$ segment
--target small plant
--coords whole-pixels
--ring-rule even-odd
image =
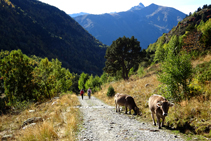
[[[115,94],[114,88],[111,86],[109,86],[107,94],[108,97],[113,97]]]
[[[137,72],[138,76],[141,77],[144,75],[144,67],[139,67],[139,68]]]
[[[195,73],[197,74],[197,77],[200,83],[206,83],[208,80],[208,82],[211,81],[211,68],[210,70],[211,66],[211,60],[210,62],[206,62],[198,65],[195,69]]]

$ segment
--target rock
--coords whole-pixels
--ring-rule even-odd
[[[29,110],[30,114],[31,113],[35,112],[35,110]]]
[[[52,106],[55,104],[57,104],[57,101],[54,101],[52,104]]]
[[[4,135],[2,138],[2,140],[8,140],[8,138],[13,138],[13,135],[11,134],[7,135]]]
[[[26,128],[36,125],[36,123],[32,123],[28,125],[23,127],[22,129],[26,129]]]
[[[59,97],[55,97],[50,100],[56,99],[59,99]]]
[[[151,84],[145,84],[145,87],[147,87]]]
[[[39,117],[32,117],[34,118],[30,118],[23,122],[22,127],[21,125],[22,128],[27,125],[31,123],[33,123],[43,121],[43,118]]]

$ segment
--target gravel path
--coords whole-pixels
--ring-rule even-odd
[[[79,100],[81,104],[79,107],[83,115],[83,119],[84,121],[83,126],[81,129],[81,131],[78,136],[78,140],[81,141],[173,141],[177,140],[181,141],[184,140],[177,135],[176,135],[168,133],[162,130],[158,130],[157,127],[151,125],[147,123],[137,121],[134,117],[135,116],[128,116],[122,113],[117,113],[115,112],[115,108],[113,106],[109,106],[105,104],[93,96],[89,100],[87,96],[84,96],[84,97],[83,101],[79,95]]]

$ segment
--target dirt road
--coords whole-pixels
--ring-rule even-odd
[[[184,140],[178,135],[174,134],[169,134],[169,133],[162,130],[163,129],[159,130],[154,126],[144,122],[140,122],[136,120],[134,116],[128,116],[122,113],[116,113],[115,111],[115,107],[111,106],[109,106],[105,104],[96,98],[92,96],[89,100],[87,96],[84,96],[84,97],[83,101],[79,95],[79,100],[81,104],[79,107],[83,115],[83,119],[84,121],[83,126],[81,129],[81,131],[78,136],[78,140],[81,141],[178,141],[176,140],[180,141]]]

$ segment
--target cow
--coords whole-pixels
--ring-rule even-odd
[[[165,118],[168,114],[169,107],[175,106],[174,105],[174,103],[168,102],[164,97],[160,95],[155,94],[153,95],[149,98],[149,109],[151,110],[151,114],[153,122],[153,123],[156,127],[156,124],[154,118],[154,114],[156,114],[157,119],[158,129],[161,129],[160,120],[162,117],[162,128],[164,125]]]
[[[127,114],[127,108],[129,108],[129,114],[131,114],[131,109],[133,109],[134,113],[134,115],[140,115],[139,110],[139,109],[136,105],[134,100],[133,97],[129,96],[130,95],[121,94],[117,93],[114,98],[115,103],[116,107],[116,112],[120,112],[120,106],[125,106],[126,112],[125,110],[125,114]]]

